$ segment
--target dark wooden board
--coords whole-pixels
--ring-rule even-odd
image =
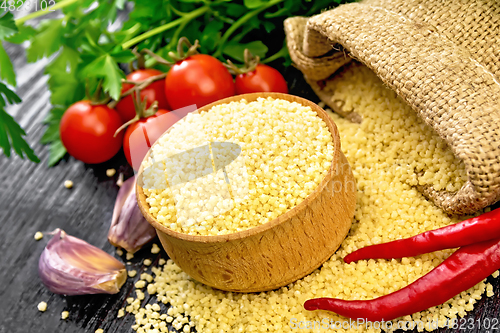
[[[93,332],[98,328],[103,328],[105,332],[133,332],[134,316],[130,315],[117,319],[117,311],[126,304],[125,300],[132,292],[134,283],[139,277],[127,281],[119,294],[65,297],[53,294],[44,287],[37,275],[38,259],[48,239],[35,241],[33,237],[36,231],[51,231],[58,227],[62,228],[70,234],[81,238],[111,254],[115,252],[106,237],[118,188],[116,182],[119,172],[124,173],[125,177],[132,175],[132,170],[127,166],[122,151],[110,161],[98,166],[86,165],[68,156],[53,168],[47,168],[48,148],[39,143],[44,130],[43,119],[50,109],[49,94],[43,73],[45,61],[26,65],[23,48],[9,45],[7,51],[15,61],[19,85],[17,92],[23,100],[22,104],[9,109],[28,134],[28,140],[42,161],[39,165],[14,156],[9,159],[0,154],[0,333],[33,332]],[[436,332],[491,332],[500,331],[499,315],[500,299],[499,278],[488,280],[494,285],[495,297],[483,297],[468,316],[461,321],[462,327],[455,329],[441,329]],[[284,70],[292,94],[318,101],[297,70],[291,67]],[[141,271],[150,269],[141,264],[146,257],[156,261],[161,257],[166,258],[166,254],[152,255],[148,246],[136,254],[127,268]],[[42,301],[48,302],[48,310],[43,314],[37,310],[37,304]],[[486,318],[497,323],[496,329],[488,329],[483,325]],[[113,178],[106,177],[105,170],[114,167],[118,172]],[[62,185],[67,178],[74,182],[74,189],[67,189]],[[68,310],[71,316],[66,320],[59,319],[63,310]]]

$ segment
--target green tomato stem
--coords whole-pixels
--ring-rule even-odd
[[[174,33],[170,42],[168,45],[168,48],[172,48],[176,45],[175,44],[179,39],[180,34],[184,29],[189,22],[190,21],[186,21],[182,23],[181,23]]]
[[[182,12],[174,7],[170,2],[169,7],[171,11],[172,9],[172,13],[173,12],[177,15],[181,17],[187,14],[188,13]]]
[[[257,15],[264,10],[273,6],[285,0],[272,0],[265,5],[250,12],[246,14],[236,21],[224,34],[221,38],[219,45],[216,51],[213,56],[217,58],[222,55],[222,50],[226,42],[229,38],[238,28],[244,24],[253,17]]]
[[[288,50],[286,46],[283,46],[280,50],[271,56],[260,62],[263,63],[268,63],[285,56],[288,54]]]
[[[208,11],[209,7],[207,6],[203,6],[177,19],[166,24],[148,31],[122,44],[122,49],[127,49],[136,44],[144,40],[164,31],[168,30],[185,22],[193,19],[204,14],[204,13]]]
[[[16,25],[20,25],[29,20],[35,18],[51,13],[56,10],[61,9],[70,5],[78,1],[79,0],[64,0],[50,7],[51,10],[39,10],[24,16],[15,20]]]
[[[231,41],[239,43],[248,33],[254,29],[255,28],[251,26],[247,26],[243,28],[241,32],[234,36],[235,37],[231,39],[233,40]]]
[[[136,24],[127,30],[126,30],[122,32],[126,32],[126,34],[124,40],[121,42],[124,43],[129,40],[140,30],[141,26],[141,24],[140,23],[136,23]]]

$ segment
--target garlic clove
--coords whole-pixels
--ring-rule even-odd
[[[119,191],[115,203],[111,224],[108,235],[108,239],[110,243],[117,247],[125,249],[129,253],[134,253],[139,250],[142,246],[146,244],[156,237],[156,231],[146,220],[142,214],[137,203],[135,188],[136,188],[136,177],[134,176],[124,182]]]
[[[68,235],[62,230],[58,228],[53,233],[54,235],[45,248],[40,257],[38,269],[39,275],[45,286],[51,291],[58,294],[73,295],[93,294],[102,293],[114,294],[118,292],[126,280],[127,274],[124,264],[102,250],[78,238]]]

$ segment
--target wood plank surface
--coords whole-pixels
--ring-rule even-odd
[[[27,139],[43,162],[36,164],[14,156],[9,159],[0,154],[0,333],[33,332],[93,332],[98,328],[103,328],[105,332],[134,332],[131,328],[135,317],[129,313],[121,319],[116,318],[118,310],[123,307],[142,271],[151,270],[142,263],[146,257],[156,262],[160,257],[167,258],[163,251],[156,255],[151,254],[149,246],[138,252],[126,268],[138,270],[138,274],[134,279],[129,278],[119,294],[65,297],[51,293],[42,284],[37,274],[38,259],[49,237],[36,242],[33,237],[36,231],[51,231],[58,227],[64,229],[67,233],[83,239],[111,254],[115,253],[114,247],[109,244],[106,237],[118,188],[116,181],[119,174],[123,173],[126,178],[132,175],[132,170],[128,167],[122,152],[106,163],[96,166],[86,165],[68,156],[53,168],[47,168],[48,148],[39,143],[44,130],[43,119],[50,109],[49,93],[43,72],[46,60],[27,65],[22,47],[7,44],[7,51],[13,59],[18,76],[18,93],[24,102],[9,109],[28,134]],[[460,321],[461,326],[455,329],[441,329],[436,332],[499,332],[500,280],[491,278],[487,280],[494,285],[495,296],[488,298],[484,296],[469,315]],[[297,70],[291,67],[284,70],[292,94],[318,101]],[[44,313],[37,311],[37,304],[42,301],[48,302],[48,310]],[[73,189],[67,189],[62,185],[67,178],[75,183]],[[118,172],[111,178],[105,174],[107,168],[115,168]],[[69,311],[69,318],[65,320],[59,319],[63,310]],[[485,318],[497,326],[487,329]],[[162,312],[166,312],[166,307],[162,305]]]

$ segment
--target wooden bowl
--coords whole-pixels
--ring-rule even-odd
[[[284,286],[301,278],[310,273],[323,264],[337,249],[349,231],[354,213],[356,197],[356,185],[350,166],[340,149],[340,140],[337,127],[323,109],[311,101],[291,95],[278,93],[253,93],[226,98],[200,108],[198,112],[205,112],[215,105],[245,99],[250,102],[260,97],[271,97],[300,103],[305,106],[310,106],[327,125],[333,137],[334,155],[329,171],[317,188],[303,201],[294,208],[265,224],[246,230],[229,234],[213,236],[190,235],[173,231],[157,221],[149,212],[149,206],[141,186],[137,185],[137,199],[141,211],[149,223],[154,227],[165,250],[171,259],[190,276],[200,282],[222,290],[240,292],[257,292],[275,289]]]

